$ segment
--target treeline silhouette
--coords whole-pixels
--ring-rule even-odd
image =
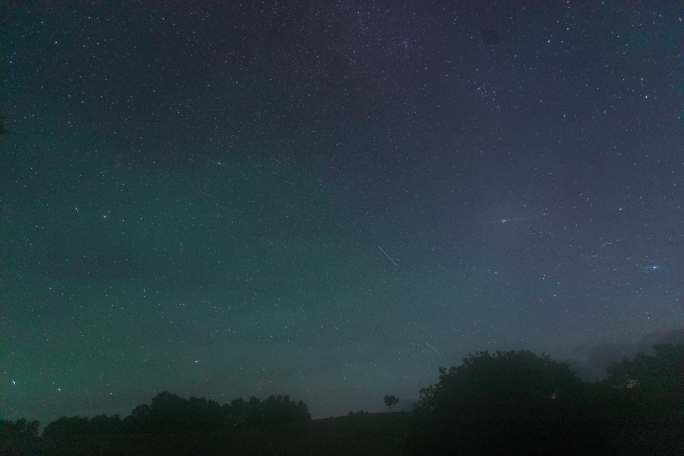
[[[148,404],[138,406],[125,418],[104,415],[91,418],[61,418],[47,425],[40,436],[38,422],[24,420],[0,422],[0,456],[44,455],[161,455],[232,454],[277,455],[313,454],[340,455],[344,454],[469,455],[680,455],[684,454],[684,344],[657,345],[650,351],[610,365],[606,379],[593,382],[582,381],[566,364],[528,351],[482,352],[468,355],[460,366],[440,370],[437,382],[421,391],[419,400],[411,412],[373,414],[361,412],[331,419],[311,420],[307,406],[286,396],[272,396],[262,401],[256,398],[223,404],[200,398],[184,399],[170,393],[159,394]],[[386,395],[385,402],[394,404],[398,398]]]
[[[123,419],[116,415],[112,416],[100,415],[92,418],[74,417],[62,417],[46,426],[42,436],[47,439],[61,439],[84,435],[93,435],[129,433],[162,433],[212,431],[228,428],[269,426],[283,424],[308,422],[311,418],[307,406],[302,401],[294,402],[287,396],[271,396],[262,401],[253,396],[247,401],[240,398],[223,405],[207,399],[193,397],[185,399],[168,392],[162,392],[154,397],[149,405],[145,404],[137,406],[128,416]]]
[[[129,415],[122,419],[117,415],[100,415],[92,417],[62,417],[48,424],[39,437],[39,423],[35,421],[0,421],[0,456],[12,456],[42,454],[70,454],[129,454],[142,448],[149,450],[149,454],[186,454],[177,452],[183,445],[160,453],[154,450],[156,439],[149,436],[164,436],[167,442],[177,440],[178,435],[185,440],[197,440],[197,434],[220,434],[225,437],[240,434],[243,438],[254,431],[268,431],[270,437],[285,431],[293,437],[302,434],[311,418],[307,405],[301,401],[295,401],[286,395],[272,395],[263,400],[253,397],[246,400],[239,398],[224,404],[202,398],[183,398],[168,392],[162,392],[154,397],[150,403],[137,406]],[[201,443],[193,442],[196,447],[201,447]],[[176,439],[167,437],[176,434]]]

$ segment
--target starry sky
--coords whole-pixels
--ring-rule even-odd
[[[684,110],[684,9],[678,1],[322,1],[14,1],[0,6],[0,110],[11,133],[0,138],[0,417],[54,418],[61,415],[124,414],[162,390],[226,401],[239,396],[285,393],[306,401],[315,417],[382,409],[382,395],[392,393],[407,402],[436,379],[438,366],[455,365],[470,351],[525,348],[570,358],[579,346],[624,342],[684,326]]]

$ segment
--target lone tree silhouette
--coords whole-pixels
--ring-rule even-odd
[[[384,398],[384,402],[387,407],[391,410],[399,401],[399,400],[396,396],[392,395],[385,395]]]

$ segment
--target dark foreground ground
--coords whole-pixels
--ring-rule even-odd
[[[227,432],[119,435],[111,437],[87,438],[66,442],[41,442],[41,448],[19,453],[0,453],[0,456],[20,454],[35,454],[49,456],[146,456],[161,455],[165,456],[250,455],[402,455],[408,426],[409,413],[379,413],[321,419],[315,420],[302,426],[286,426],[268,431],[248,430]]]

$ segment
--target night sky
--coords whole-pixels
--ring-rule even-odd
[[[679,1],[300,1],[234,1],[28,2],[17,0],[0,8],[0,109],[10,133],[0,138],[0,417],[51,419],[61,415],[124,414],[162,390],[226,401],[241,396],[285,393],[306,401],[315,417],[382,408],[382,395],[395,394],[407,402],[436,379],[438,366],[455,365],[470,351],[526,348],[568,359],[582,346],[638,340],[648,334],[684,326],[684,9]]]

